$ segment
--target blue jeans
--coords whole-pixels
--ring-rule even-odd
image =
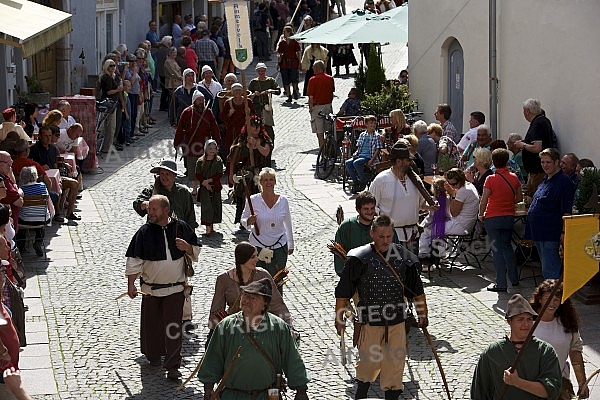
[[[542,274],[544,279],[559,279],[562,274],[562,261],[559,254],[559,242],[549,241],[534,241],[540,257],[542,269]]]
[[[352,158],[348,159],[345,163],[346,168],[351,179],[355,183],[361,183],[366,184],[367,180],[364,169],[366,164],[371,160],[368,158],[355,157],[357,158]]]
[[[484,219],[484,224],[489,238],[492,251],[493,261],[496,274],[496,286],[499,288],[507,288],[507,282],[506,275],[508,271],[509,280],[516,285],[519,281],[514,250],[512,246],[512,236],[514,220],[514,216],[498,216]]]

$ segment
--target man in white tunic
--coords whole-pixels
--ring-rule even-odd
[[[425,207],[425,200],[408,174],[412,164],[412,157],[409,151],[409,144],[404,138],[395,143],[390,152],[391,167],[377,175],[370,185],[369,190],[375,197],[377,201],[377,210],[379,215],[388,215],[395,223],[394,227],[399,240],[404,243],[412,251],[418,237],[419,210]],[[419,177],[413,174],[414,178],[422,185]]]

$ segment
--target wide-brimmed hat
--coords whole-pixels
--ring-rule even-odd
[[[150,173],[157,174],[159,174],[161,169],[166,170],[175,174],[178,176],[183,176],[183,174],[179,173],[177,170],[177,165],[175,161],[174,160],[162,159],[158,165],[154,165],[150,171]]]
[[[400,139],[392,146],[389,157],[392,160],[406,158],[414,159],[414,156],[410,154],[410,143],[404,139]]]
[[[241,290],[249,294],[254,294],[259,295],[270,298],[272,297],[272,286],[271,282],[269,278],[264,278],[257,281],[251,283],[245,286],[241,286]]]
[[[530,304],[523,296],[519,294],[514,294],[510,299],[507,304],[507,309],[505,317],[508,319],[517,315],[524,313],[528,313],[535,317],[539,316],[533,309]]]

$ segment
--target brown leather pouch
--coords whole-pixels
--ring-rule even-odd
[[[363,324],[356,321],[355,320],[354,325],[353,342],[353,346],[357,348],[358,344],[362,327],[363,327]]]

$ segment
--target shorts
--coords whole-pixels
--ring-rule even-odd
[[[326,115],[333,112],[332,105],[330,104],[326,104],[322,105],[314,105],[311,114],[311,128],[314,133],[322,133],[330,129],[331,127],[327,121],[319,115],[319,111]]]
[[[294,83],[298,83],[299,81],[299,73],[298,69],[281,69],[281,74],[283,85],[286,86]]]

